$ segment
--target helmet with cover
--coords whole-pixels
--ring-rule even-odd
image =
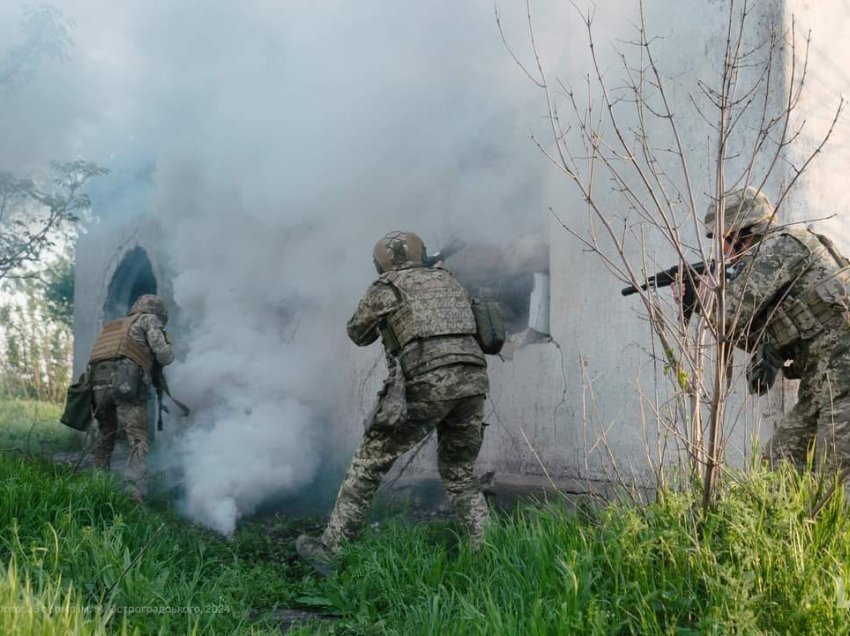
[[[425,247],[421,238],[413,232],[399,231],[394,231],[388,233],[377,242],[373,251],[373,258],[378,273],[382,273],[402,266],[423,265],[425,257]]]
[[[163,325],[167,323],[168,319],[168,311],[163,302],[158,296],[150,294],[144,294],[137,299],[128,313],[128,315],[132,315],[142,313],[148,313],[156,315],[161,321]]]
[[[724,197],[724,235],[728,236],[747,230],[751,234],[761,234],[765,233],[775,213],[774,209],[767,196],[750,186],[744,189],[731,192]],[[712,239],[717,227],[716,218],[716,207],[713,203],[707,210],[704,221],[706,228],[706,235]]]

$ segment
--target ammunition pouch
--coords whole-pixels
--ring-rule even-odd
[[[76,383],[70,385],[67,391],[65,407],[60,418],[60,422],[79,431],[86,431],[90,427],[93,417],[93,390],[89,373],[84,371]]]
[[[100,361],[89,366],[89,373],[91,384],[95,387],[101,387],[113,384],[116,370],[118,364],[117,360],[112,360],[108,361]]]
[[[398,340],[392,328],[389,324],[385,317],[378,322],[378,329],[382,339],[383,344],[387,352],[391,355],[397,355],[401,348]]]
[[[505,323],[496,302],[477,299],[470,301],[476,329],[475,338],[484,353],[490,355],[497,355],[501,350],[507,338]]]
[[[766,331],[767,338],[778,351],[788,351],[800,343],[813,339],[826,330],[850,326],[850,298],[847,293],[850,282],[850,268],[843,268],[826,280],[817,284],[801,298],[786,295],[778,306],[771,311]]]
[[[113,395],[116,402],[131,403],[146,402],[149,396],[149,388],[142,368],[130,360],[124,360],[115,364],[115,368],[113,384]]]
[[[749,393],[755,395],[764,395],[773,385],[779,371],[784,365],[785,360],[769,342],[761,342],[756,348],[746,369],[746,376]]]
[[[379,393],[377,403],[365,422],[365,432],[367,433],[373,430],[390,429],[402,423],[407,417],[406,388],[404,376],[400,364],[396,358],[390,358],[389,372]]]

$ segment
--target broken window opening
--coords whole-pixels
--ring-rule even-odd
[[[510,340],[517,346],[548,341],[550,328],[549,311],[549,255],[548,244],[544,239],[536,237],[524,237],[514,241],[506,247],[482,244],[470,245],[448,259],[446,264],[473,297],[497,302],[503,315]]]

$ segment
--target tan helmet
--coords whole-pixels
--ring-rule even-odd
[[[765,232],[775,213],[774,209],[767,196],[750,186],[742,190],[733,191],[724,197],[724,230],[726,236],[748,228],[752,234],[761,234]],[[704,221],[708,238],[712,238],[716,228],[716,207],[713,203],[708,209]]]
[[[168,320],[168,313],[164,303],[158,296],[150,294],[146,294],[139,297],[134,303],[128,314],[129,315],[144,313],[154,314],[160,319],[163,324],[166,324]]]
[[[422,240],[415,232],[393,231],[388,233],[377,242],[373,250],[373,259],[379,274],[406,264],[420,265],[424,264],[425,248]]]

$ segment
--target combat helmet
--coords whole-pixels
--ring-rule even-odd
[[[154,314],[160,319],[163,324],[166,324],[168,320],[168,311],[163,302],[158,296],[151,294],[144,294],[137,299],[128,313],[128,315],[132,315],[142,313]]]
[[[724,196],[724,229],[726,236],[748,229],[752,234],[763,234],[766,230],[775,213],[774,209],[766,195],[749,185],[746,189],[731,192]],[[707,238],[712,238],[716,228],[716,207],[713,203],[707,210],[704,220]]]
[[[421,238],[413,232],[399,231],[393,231],[388,233],[377,242],[373,250],[373,259],[377,270],[379,274],[404,265],[423,265],[425,257],[425,247]]]

